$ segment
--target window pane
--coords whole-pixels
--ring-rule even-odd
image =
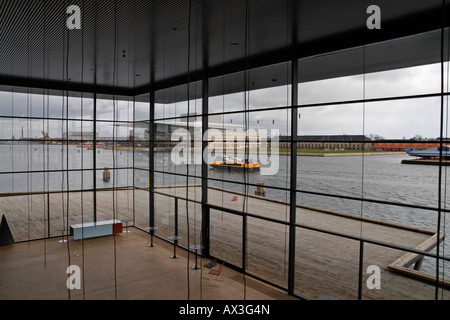
[[[287,288],[288,268],[288,240],[289,236],[288,231],[288,226],[283,225],[252,218],[247,218],[247,249],[246,266],[249,273],[254,274],[260,277]]]
[[[211,255],[220,259],[228,262],[239,267],[243,266],[242,265],[242,217],[222,211],[214,210],[210,210],[210,251]]]

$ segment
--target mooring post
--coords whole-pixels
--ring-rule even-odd
[[[264,197],[265,195],[264,183],[260,182],[258,183],[257,184],[257,190],[255,191],[255,195],[262,196]]]
[[[103,177],[103,181],[108,182],[110,181],[110,174],[109,167],[104,167]]]
[[[421,256],[420,259],[417,260],[414,265],[414,270],[420,271],[421,268],[423,263],[424,257],[425,256]]]

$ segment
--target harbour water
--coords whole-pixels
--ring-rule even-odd
[[[450,225],[445,212],[441,212],[439,221],[438,200],[441,192],[441,209],[449,209],[450,202],[447,184],[447,167],[443,167],[440,175],[438,166],[401,165],[401,160],[409,156],[405,155],[378,155],[325,157],[297,156],[297,203],[303,205],[427,230],[436,231],[440,220],[441,231],[448,232]],[[11,145],[0,145],[0,193],[42,191],[50,191],[91,189],[93,185],[93,150],[80,146],[25,144],[15,143]],[[114,150],[99,148],[96,151],[96,187],[103,188],[129,186],[148,187],[148,153],[143,151]],[[247,174],[212,170],[208,170],[209,185],[254,195],[257,187],[237,183],[264,183],[267,198],[289,202],[289,192],[290,182],[289,156],[280,155],[278,170],[275,175],[262,175],[257,172]],[[170,152],[155,152],[155,186],[201,184],[201,164],[178,165],[172,164]],[[422,267],[423,271],[432,274],[436,274],[436,267],[433,259],[426,258]],[[102,180],[103,167],[110,167],[111,179],[108,183]],[[446,257],[450,251],[450,241],[444,240],[441,250]],[[442,270],[447,277],[450,271],[448,263],[440,262]],[[192,176],[187,179],[184,175],[188,172]],[[72,171],[59,171],[68,168]],[[359,201],[363,198],[370,201]]]

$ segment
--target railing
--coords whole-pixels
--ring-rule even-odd
[[[415,258],[409,260],[408,264],[403,266],[406,268],[416,262],[420,263],[425,256],[442,262],[450,262],[450,257],[446,257],[429,251],[433,248],[433,245],[421,249],[408,247],[400,245],[372,239],[362,236],[354,236],[347,234],[307,225],[301,223],[285,221],[248,212],[244,212],[209,203],[203,204],[200,200],[187,199],[182,196],[169,194],[155,189],[154,194],[160,196],[174,199],[174,213],[175,217],[174,234],[178,234],[180,228],[178,219],[179,213],[179,201],[184,201],[201,205],[202,204],[208,208],[208,212],[211,210],[215,210],[236,216],[242,217],[243,219],[250,218],[268,222],[287,227],[293,226],[297,230],[306,230],[326,235],[354,241],[359,244],[358,276],[356,296],[358,300],[363,298],[363,280],[366,273],[363,266],[365,254],[365,247],[368,245],[380,246],[386,248],[396,250],[402,253],[414,254]],[[288,287],[279,283],[271,281],[263,276],[253,273],[246,268],[245,264],[246,256],[242,257],[243,264],[230,263],[222,255],[219,260],[224,260],[228,266],[241,272],[245,275],[250,276],[283,290],[288,291]],[[438,279],[432,276],[422,276],[415,279],[427,282],[436,288],[450,288],[450,282],[442,278]],[[202,240],[205,248],[209,248],[210,244],[209,231],[202,230]],[[243,235],[242,244],[242,248],[235,248],[240,252],[248,252],[246,247],[248,246],[247,240]],[[189,245],[181,245],[179,243],[174,244],[186,250],[194,251],[189,248]],[[303,298],[307,298],[305,295],[296,291],[290,294]],[[443,240],[444,236],[442,233],[438,238],[435,234],[435,243]],[[208,254],[199,253],[205,257],[211,259],[218,257]],[[170,241],[161,234],[156,233],[156,236],[163,240]],[[288,273],[296,273],[295,268],[289,268]],[[388,266],[390,270],[397,271],[392,268]],[[273,200],[279,203],[283,201]],[[360,219],[357,216],[353,219]],[[434,232],[430,232],[431,237]],[[196,186],[188,186],[191,188]],[[218,250],[216,247],[212,249]],[[289,206],[289,203],[284,204]],[[227,192],[227,190],[222,191]]]

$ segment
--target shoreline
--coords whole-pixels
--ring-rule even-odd
[[[307,152],[298,152],[296,156],[303,156],[324,157],[328,157],[351,156],[356,156],[379,155],[406,155],[408,154],[404,151],[397,152],[393,151],[372,151],[362,152],[326,152],[322,153],[312,152],[311,153]],[[147,152],[150,150],[146,147],[135,147],[134,151]],[[115,150],[133,151],[133,148],[131,147],[116,147]],[[163,149],[165,150],[159,149],[159,150],[155,148],[154,152],[171,152],[172,150]],[[282,152],[278,152],[278,155],[290,155],[290,152],[280,151]],[[100,147],[106,149],[114,149],[111,147]],[[258,153],[253,151],[247,154],[256,154]],[[195,150],[191,150],[192,151],[196,152]]]
[[[407,155],[406,151],[361,151],[360,150],[353,152],[332,152],[334,151],[326,152],[297,152],[297,156],[325,157],[355,156],[380,155]],[[145,152],[149,152],[149,148],[136,146],[132,147],[128,146],[101,146],[97,145],[96,149],[112,150],[129,151]],[[171,152],[173,149],[161,148],[155,148],[153,152]],[[290,155],[290,152],[283,151],[279,151],[277,155]],[[74,144],[77,148],[88,148],[89,146],[80,145]],[[247,154],[258,154],[258,151],[251,151]],[[196,152],[203,152],[200,150],[195,150],[191,147],[191,151]],[[238,154],[245,154],[241,150]],[[58,144],[54,146],[61,146],[64,144]],[[270,152],[267,153],[270,155]]]
[[[371,155],[369,156],[376,155],[404,155],[407,153],[405,152],[358,152],[338,153],[340,152],[332,153],[306,153],[302,152],[304,153],[297,153],[297,156],[306,156],[325,157],[329,157],[350,156],[366,156]],[[290,155],[290,153],[286,152],[281,152],[278,154],[283,155]]]

